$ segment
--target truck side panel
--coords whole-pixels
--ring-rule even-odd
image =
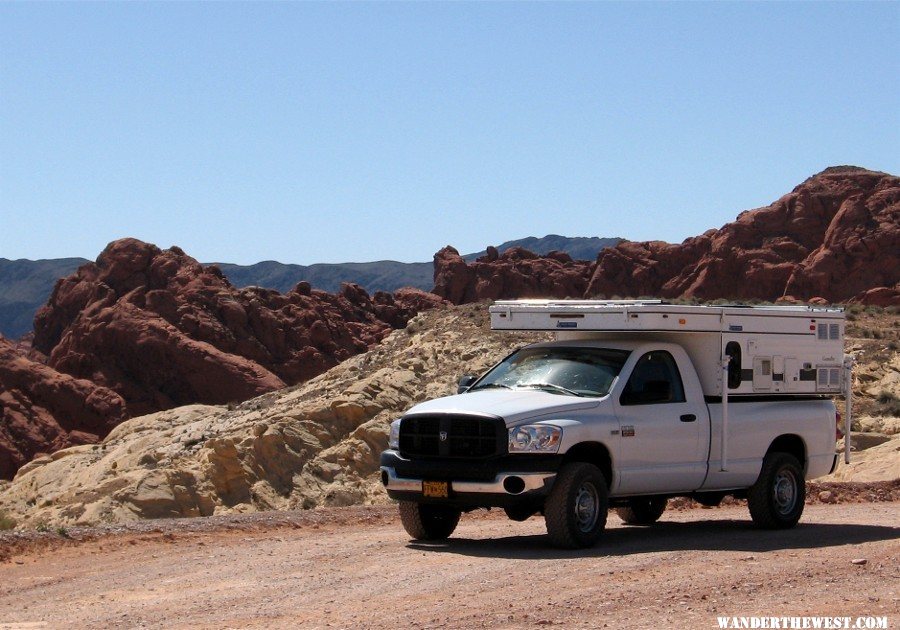
[[[788,400],[770,401],[729,399],[729,433],[727,470],[722,471],[720,454],[722,419],[722,405],[718,403],[708,405],[712,431],[710,445],[709,472],[701,489],[710,490],[748,487],[754,483],[761,469],[763,459],[770,445],[780,436],[795,435],[802,441],[806,459],[802,462],[807,480],[828,474],[834,461],[835,448],[834,437],[835,409],[832,400]]]

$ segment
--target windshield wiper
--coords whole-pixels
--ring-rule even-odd
[[[525,388],[548,389],[565,393],[572,396],[584,397],[584,395],[575,391],[553,383],[528,383],[517,386],[520,388]]]
[[[488,384],[479,385],[475,387],[470,388],[469,391],[492,388],[498,388],[513,389],[508,385],[500,383],[486,383]]]

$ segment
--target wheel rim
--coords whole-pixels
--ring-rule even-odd
[[[593,484],[586,482],[580,486],[576,495],[574,504],[575,520],[579,531],[586,533],[592,531],[596,525],[599,517],[599,495],[596,488]]]
[[[796,506],[798,498],[797,480],[794,474],[789,469],[782,469],[777,474],[775,478],[774,489],[774,500],[776,509],[779,514],[786,515],[790,514]]]

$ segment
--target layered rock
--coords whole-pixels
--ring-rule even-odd
[[[113,391],[83,379],[77,379],[28,358],[27,353],[5,338],[0,337],[0,478],[10,478],[19,467],[39,453],[47,453],[74,445],[96,442],[125,417],[125,405],[123,399]]]
[[[900,304],[900,177],[853,167],[832,167],[806,181],[770,206],[742,213],[734,222],[674,245],[660,241],[638,242],[625,241],[602,251],[592,266],[555,255],[538,256],[520,251],[484,257],[468,266],[451,247],[441,250],[435,257],[435,293],[457,304],[496,298],[540,297],[553,298],[634,297],[808,301],[840,302],[853,301],[884,306]]]
[[[235,289],[215,266],[204,267],[177,247],[165,250],[132,238],[112,242],[93,263],[88,263],[57,283],[47,305],[36,315],[34,347],[49,356],[49,365],[57,370],[111,388],[123,396],[129,416],[195,403],[221,404],[239,401],[314,377],[348,357],[365,351],[396,327],[403,326],[418,310],[436,305],[441,301],[418,290],[405,290],[395,294],[379,293],[373,298],[357,285],[345,284],[337,295],[317,290],[302,282],[286,294],[258,288]]]

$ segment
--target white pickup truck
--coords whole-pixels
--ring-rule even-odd
[[[513,521],[543,513],[551,544],[571,548],[591,546],[601,538],[611,506],[627,524],[649,525],[661,517],[670,496],[688,496],[705,505],[716,505],[727,495],[747,498],[752,521],[765,528],[793,527],[803,513],[806,479],[827,475],[836,467],[835,430],[839,417],[831,397],[845,390],[849,372],[842,345],[844,323],[842,310],[799,307],[680,306],[649,301],[500,301],[491,307],[492,329],[557,331],[557,341],[525,346],[504,359],[479,378],[470,375],[460,381],[458,394],[418,404],[392,424],[389,447],[381,456],[381,477],[389,496],[399,501],[400,518],[408,534],[415,539],[442,539],[451,536],[463,511],[501,506]],[[845,421],[849,426],[849,396]]]

